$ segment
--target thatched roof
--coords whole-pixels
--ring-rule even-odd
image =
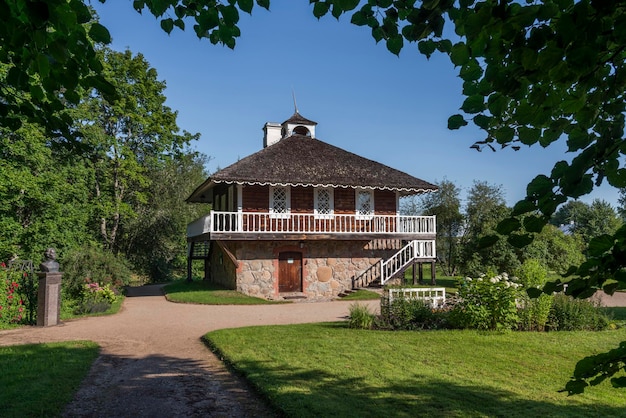
[[[213,174],[201,185],[197,188],[187,200],[189,202],[207,202],[206,192],[217,184],[233,184],[330,187],[379,189],[397,191],[403,196],[436,191],[437,186],[377,162],[359,156],[319,140],[299,135],[292,135]]]

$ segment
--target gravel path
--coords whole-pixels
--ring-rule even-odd
[[[6,345],[75,340],[92,340],[101,346],[100,355],[75,397],[64,412],[65,417],[264,417],[275,415],[257,395],[240,379],[229,372],[218,358],[202,343],[201,338],[206,332],[218,329],[257,325],[318,322],[344,320],[351,302],[298,303],[275,305],[231,306],[212,306],[168,303],[162,295],[161,286],[153,285],[131,289],[119,314],[110,316],[94,317],[68,321],[54,327],[28,327],[0,332],[0,345]],[[379,301],[368,301],[374,310],[378,308]]]

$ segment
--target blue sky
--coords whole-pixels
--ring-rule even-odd
[[[525,196],[526,185],[536,174],[548,174],[556,161],[572,159],[561,142],[546,149],[536,146],[515,151],[510,150],[477,152],[469,148],[475,141],[483,138],[481,132],[470,126],[454,131],[447,130],[447,120],[462,104],[461,81],[446,57],[437,54],[428,60],[417,51],[416,45],[406,45],[399,58],[388,52],[383,44],[376,44],[367,28],[351,25],[345,16],[339,22],[330,16],[316,20],[307,1],[272,1],[271,13],[255,6],[252,16],[241,13],[240,26],[242,33],[234,50],[196,38],[189,21],[187,31],[174,30],[170,36],[162,31],[157,20],[147,12],[141,15],[132,10],[132,1],[91,2],[113,37],[112,49],[121,51],[129,48],[133,53],[142,53],[166,83],[167,105],[179,112],[178,123],[181,129],[202,134],[194,148],[212,158],[207,170],[213,172],[261,149],[264,122],[283,122],[294,113],[292,90],[295,91],[299,113],[317,123],[316,136],[324,141],[431,182],[448,179],[467,191],[475,179],[501,185],[510,206]],[[602,198],[616,206],[618,194],[616,189],[606,186],[581,199],[590,203],[593,198]]]

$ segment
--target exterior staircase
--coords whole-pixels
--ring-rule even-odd
[[[430,261],[436,259],[436,254],[435,241],[417,240],[412,240],[393,255],[386,260],[382,260],[375,264],[359,276],[353,279],[353,288],[366,287],[380,287],[390,280],[403,274],[416,261]]]

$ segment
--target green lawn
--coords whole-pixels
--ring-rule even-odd
[[[341,300],[373,300],[382,298],[380,294],[366,289],[358,289],[350,294],[341,298]]]
[[[98,354],[99,348],[95,343],[86,341],[68,342],[0,347],[0,417],[46,417],[59,416],[66,404],[70,401]]]
[[[568,380],[577,359],[615,347],[619,341],[626,340],[626,329],[602,332],[568,332],[534,333],[523,332],[493,333],[466,331],[386,332],[347,329],[345,323],[327,323],[285,326],[252,327],[211,332],[205,337],[214,348],[264,394],[274,406],[288,415],[300,417],[339,416],[377,417],[382,416],[406,417],[423,416],[454,417],[477,417],[492,416],[521,417],[544,416],[556,417],[625,416],[626,392],[611,388],[608,383],[589,389],[585,395],[570,397],[558,392]]]
[[[225,289],[219,285],[201,280],[197,281],[195,280],[189,283],[185,280],[178,280],[166,285],[164,289],[166,299],[172,302],[218,305],[243,305],[266,304],[285,303],[247,296],[233,290],[229,290]]]

